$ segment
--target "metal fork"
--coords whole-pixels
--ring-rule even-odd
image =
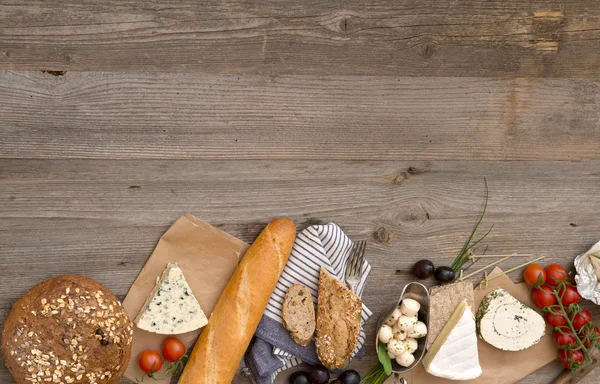
[[[357,293],[359,283],[360,283],[364,270],[364,257],[366,245],[366,240],[362,240],[355,243],[352,248],[350,256],[347,263],[345,277],[346,283],[353,293]]]

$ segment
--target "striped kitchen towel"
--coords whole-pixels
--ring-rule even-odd
[[[255,382],[259,384],[271,384],[276,376],[282,371],[304,362],[315,365],[319,363],[313,342],[307,347],[300,346],[293,341],[287,331],[283,328],[281,315],[284,296],[290,286],[296,283],[303,284],[309,289],[316,305],[319,281],[319,272],[322,265],[331,274],[340,280],[345,282],[345,270],[352,246],[352,242],[336,224],[330,223],[326,225],[312,225],[297,235],[292,251],[255,334],[255,339],[246,357],[246,366],[250,369]],[[364,273],[358,288],[358,295],[361,296],[371,267],[365,259],[364,264]],[[361,329],[359,337],[359,343],[353,355],[360,355],[365,341],[365,332]],[[369,318],[371,312],[363,303],[362,314],[363,323]]]

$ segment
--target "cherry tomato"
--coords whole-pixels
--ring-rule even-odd
[[[541,308],[553,305],[557,303],[556,298],[553,294],[553,289],[547,285],[543,285],[538,288],[533,288],[532,293],[532,298],[534,302],[537,306]]]
[[[594,328],[583,332],[580,332],[579,335],[580,341],[581,339],[584,344],[587,349],[588,348],[594,344],[594,342],[600,339],[600,329],[596,325]]]
[[[162,353],[164,357],[167,361],[173,362],[177,360],[183,356],[186,352],[185,345],[178,339],[174,337],[170,337],[165,339],[162,345]]]
[[[559,352],[559,359],[567,369],[577,368],[584,359],[583,354],[580,350],[570,351],[562,348]]]
[[[574,286],[570,285],[564,285],[559,289],[558,293],[561,300],[563,306],[567,307],[571,304],[578,303],[581,301],[581,297]]]
[[[544,284],[546,281],[546,274],[544,270],[540,265],[536,264],[531,264],[524,269],[523,276],[525,281],[528,285],[533,286],[538,286]]]
[[[561,265],[557,264],[550,264],[546,269],[547,284],[552,286],[556,286],[562,281],[566,280],[567,274],[566,270]]]
[[[553,337],[556,343],[560,346],[573,345],[574,347],[577,343],[576,338],[569,329],[568,327],[561,327],[556,329],[553,333]]]
[[[144,350],[139,357],[138,363],[143,372],[151,374],[160,370],[162,366],[162,361],[160,357],[159,353],[154,350]]]
[[[585,325],[592,320],[592,316],[590,312],[586,309],[582,309],[581,312],[577,313],[573,318],[572,324],[575,329],[575,330],[579,331]]]
[[[553,326],[563,326],[567,324],[567,321],[559,305],[555,305],[551,307],[553,314],[549,311],[545,313],[544,317],[547,323]]]

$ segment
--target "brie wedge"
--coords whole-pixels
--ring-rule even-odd
[[[176,263],[169,263],[160,277],[135,321],[138,328],[158,334],[180,334],[196,330],[206,325],[208,321],[181,270]]]
[[[480,338],[498,349],[509,351],[518,351],[526,349],[538,343],[545,333],[546,329],[545,321],[541,315],[521,302],[504,289],[498,288],[487,294],[482,301],[477,313],[477,329]]]
[[[472,310],[467,304],[466,300],[462,300],[456,308],[454,312],[438,336],[425,356],[423,361],[426,371],[432,375],[452,380],[469,380],[477,378],[483,373],[479,362],[477,345],[476,326]]]

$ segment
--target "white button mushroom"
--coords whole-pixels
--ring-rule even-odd
[[[401,341],[406,339],[409,333],[400,329],[399,328],[397,324],[392,328],[393,334],[393,338]]]
[[[407,316],[417,316],[418,313],[420,308],[420,304],[417,300],[407,298],[403,300],[400,306],[400,309],[403,314]]]
[[[394,336],[392,328],[390,326],[383,324],[378,334],[378,336],[379,340],[383,343],[388,343],[393,337]]]
[[[396,357],[396,361],[400,366],[404,367],[408,367],[413,364],[415,360],[414,356],[410,353],[408,352],[404,352],[397,356]]]
[[[399,318],[398,323],[398,328],[405,331],[410,331],[414,327],[418,320],[417,317],[413,316],[406,316],[404,315]]]
[[[421,338],[427,335],[427,328],[425,324],[421,321],[418,321],[413,328],[413,329],[408,332],[408,336],[416,339]]]
[[[387,345],[387,349],[388,351],[396,356],[400,355],[405,350],[405,346],[404,343],[398,340],[394,339],[392,339]]]
[[[389,351],[387,351],[387,353],[391,360],[395,359],[396,357],[394,354]]]
[[[416,339],[409,337],[404,341],[405,347],[405,351],[410,352],[408,353],[413,353],[417,350],[418,346],[418,343]]]

